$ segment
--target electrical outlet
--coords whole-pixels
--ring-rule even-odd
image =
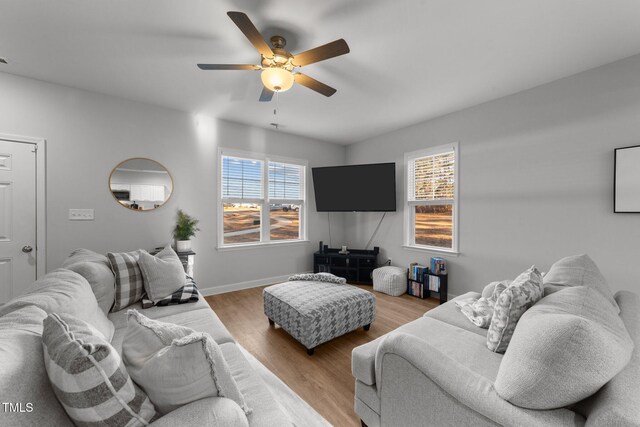
[[[94,221],[94,209],[69,209],[69,214],[68,219],[71,221]]]

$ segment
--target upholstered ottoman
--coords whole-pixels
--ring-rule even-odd
[[[386,266],[375,269],[373,272],[373,290],[393,296],[398,296],[404,294],[407,289],[407,269],[393,266]]]
[[[293,337],[307,348],[307,354],[312,355],[316,346],[320,344],[362,327],[367,331],[375,318],[376,299],[372,293],[350,285],[330,283],[315,281],[290,281],[265,288],[263,292],[264,302],[264,313],[268,317],[270,324],[278,324]]]

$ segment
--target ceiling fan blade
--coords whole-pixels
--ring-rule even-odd
[[[263,87],[263,89],[259,99],[260,102],[270,102],[275,92],[274,92],[270,90],[265,87]]]
[[[308,76],[300,73],[294,74],[295,82],[315,91],[328,97],[332,96],[337,90]]]
[[[257,70],[261,68],[257,65],[247,64],[197,64],[198,68],[202,70]]]
[[[261,55],[269,59],[275,55],[260,33],[256,28],[247,15],[241,12],[230,11],[226,13],[249,40]]]
[[[318,62],[345,54],[349,53],[350,51],[349,47],[344,39],[340,39],[307,51],[294,55],[293,64],[297,66],[303,66]]]

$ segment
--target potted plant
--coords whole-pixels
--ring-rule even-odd
[[[178,210],[178,215],[176,224],[173,233],[176,243],[176,252],[187,252],[191,250],[191,237],[193,237],[199,229],[197,225],[199,221],[181,210]]]

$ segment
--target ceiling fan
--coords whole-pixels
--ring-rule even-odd
[[[296,71],[300,67],[304,66],[349,53],[350,49],[343,38],[324,45],[294,55],[285,49],[286,41],[283,37],[276,35],[270,38],[273,48],[269,46],[247,15],[241,12],[230,11],[227,14],[249,40],[261,55],[260,65],[246,64],[196,64],[201,70],[261,70],[261,77],[264,87],[259,102],[270,102],[275,92],[282,92],[291,88],[294,82],[313,90],[328,97],[333,95],[337,90],[306,75]]]

